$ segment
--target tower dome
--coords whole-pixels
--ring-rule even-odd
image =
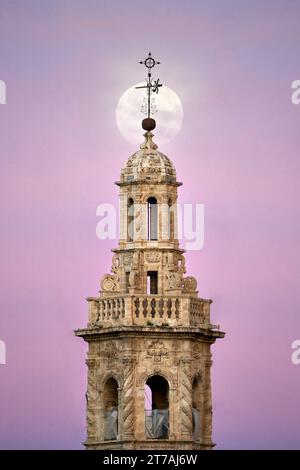
[[[140,149],[132,155],[129,158],[125,166],[121,172],[121,182],[145,181],[152,182],[167,182],[171,183],[176,182],[176,171],[174,165],[168,157],[159,151],[157,145],[152,141],[153,135],[150,131],[144,134],[145,140],[140,146]]]

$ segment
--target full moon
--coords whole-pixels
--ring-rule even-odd
[[[176,136],[182,127],[183,115],[183,110],[181,102],[176,93],[171,89],[163,85],[159,90],[158,94],[152,92],[151,99],[157,112],[150,115],[156,120],[156,127],[153,132],[155,135],[155,142],[160,146],[169,142]],[[140,111],[146,97],[146,89],[135,89],[135,87],[144,85],[142,82],[127,89],[119,99],[116,110],[116,119],[117,125],[123,137],[131,143],[137,146],[143,141],[142,136],[145,131],[141,128],[141,122],[147,116]]]

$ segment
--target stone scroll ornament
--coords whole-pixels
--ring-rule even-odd
[[[123,394],[123,434],[125,439],[130,439],[134,438],[134,370],[135,360],[132,358],[123,358],[124,373]]]
[[[116,255],[114,255],[112,261],[112,265],[111,270],[113,274],[105,274],[102,279],[101,282],[101,290],[104,292],[109,292],[116,293],[120,292],[120,278],[121,270],[119,257]]]
[[[183,360],[181,369],[182,383],[181,409],[181,429],[182,437],[186,438],[190,438],[192,435],[192,405],[191,401],[192,393],[192,384],[190,374],[190,361]]]
[[[103,276],[101,283],[101,290],[104,292],[118,292],[119,290],[119,281],[116,275],[113,275],[107,274]]]

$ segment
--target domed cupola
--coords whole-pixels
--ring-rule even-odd
[[[141,181],[150,182],[172,183],[176,182],[176,171],[174,166],[169,158],[158,150],[157,145],[152,141],[153,134],[149,131],[144,134],[145,142],[140,145],[140,150],[131,155],[121,173],[121,182],[124,183],[126,182],[130,183],[134,181],[143,182]]]

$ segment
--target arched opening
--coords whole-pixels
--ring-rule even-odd
[[[151,439],[168,439],[169,433],[169,386],[167,380],[157,374],[148,379],[145,385],[145,430],[146,438]]]
[[[114,378],[109,378],[106,382],[104,388],[103,400],[104,404],[104,440],[116,440],[118,436],[118,384]]]
[[[192,395],[192,409],[193,431],[193,440],[196,441],[200,441],[200,406],[201,400],[200,395],[200,377],[196,377],[193,382]]]
[[[129,198],[127,204],[127,240],[129,241],[133,241],[134,237],[134,202],[132,198]]]
[[[149,197],[147,201],[147,216],[148,236],[148,240],[157,240],[158,236],[158,209],[157,202],[156,198],[152,197]]]
[[[170,240],[173,240],[174,238],[174,207],[170,198],[168,201],[168,235]]]

